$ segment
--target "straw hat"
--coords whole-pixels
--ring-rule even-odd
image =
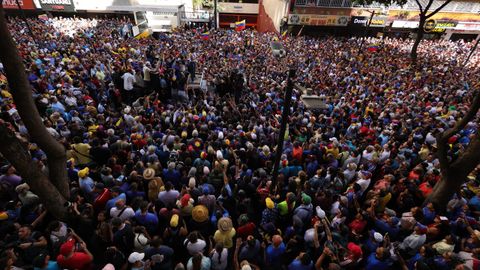
[[[203,205],[196,205],[192,210],[192,217],[194,221],[201,223],[207,221],[209,217],[209,213],[207,208]]]
[[[223,217],[219,219],[218,224],[218,230],[222,231],[223,232],[229,232],[233,227],[233,225],[231,219],[227,217]]]
[[[154,178],[156,172],[155,171],[153,168],[148,168],[144,170],[143,174],[143,178],[147,180],[150,180]]]

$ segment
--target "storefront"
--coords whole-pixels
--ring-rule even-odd
[[[290,14],[288,18],[288,25],[290,26],[290,30],[293,34],[297,34],[301,31],[302,34],[315,36],[330,35],[335,35],[344,36],[348,35],[348,29],[347,27],[350,21],[350,16],[344,15],[329,15],[307,14]]]
[[[218,5],[219,15],[218,13],[219,18],[218,22],[220,28],[227,28],[227,29],[235,27],[235,23],[240,21],[245,20],[247,28],[257,28],[259,9],[259,4],[251,3],[233,3],[219,2]]]
[[[33,1],[34,0],[18,0],[18,5],[16,0],[3,0],[3,7],[7,15],[20,15],[23,13],[22,12],[29,16],[33,16],[36,12],[36,7]],[[20,4],[20,8],[19,10],[19,6]]]

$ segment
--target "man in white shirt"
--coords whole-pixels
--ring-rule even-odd
[[[135,213],[133,209],[125,204],[125,201],[122,199],[120,199],[116,201],[115,206],[110,209],[110,217],[114,218],[116,217],[122,220],[123,221],[125,221],[135,216]]]
[[[195,231],[191,233],[190,233],[188,237],[186,238],[184,242],[184,246],[186,246],[186,248],[190,255],[195,255],[195,254],[204,252],[204,251],[206,247],[206,242],[198,237],[198,233]]]
[[[134,84],[136,81],[135,77],[132,70],[130,70],[128,71],[122,75],[124,89],[125,91],[126,103],[130,105],[133,100],[134,94]]]

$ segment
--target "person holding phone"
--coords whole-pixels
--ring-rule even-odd
[[[57,262],[59,266],[63,269],[74,269],[85,270],[90,269],[93,261],[93,256],[88,249],[85,242],[72,230],[68,229],[70,235],[67,241],[60,246],[59,254],[57,257]]]

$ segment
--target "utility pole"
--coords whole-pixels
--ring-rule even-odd
[[[217,0],[213,0],[214,2],[214,29],[217,29],[218,28],[217,17]]]
[[[283,151],[283,146],[286,129],[290,112],[291,102],[293,91],[294,84],[293,81],[296,73],[296,69],[292,68],[289,71],[287,85],[284,100],[284,105],[282,115],[281,129],[279,134],[274,166],[272,180],[272,187],[276,187],[279,168],[281,156]]]
[[[360,48],[361,50],[363,46],[368,34],[368,31],[370,27],[372,21],[375,14],[375,10],[371,11],[367,11],[371,14],[370,17],[370,18],[365,28],[364,35],[363,34],[364,38],[360,46]]]

